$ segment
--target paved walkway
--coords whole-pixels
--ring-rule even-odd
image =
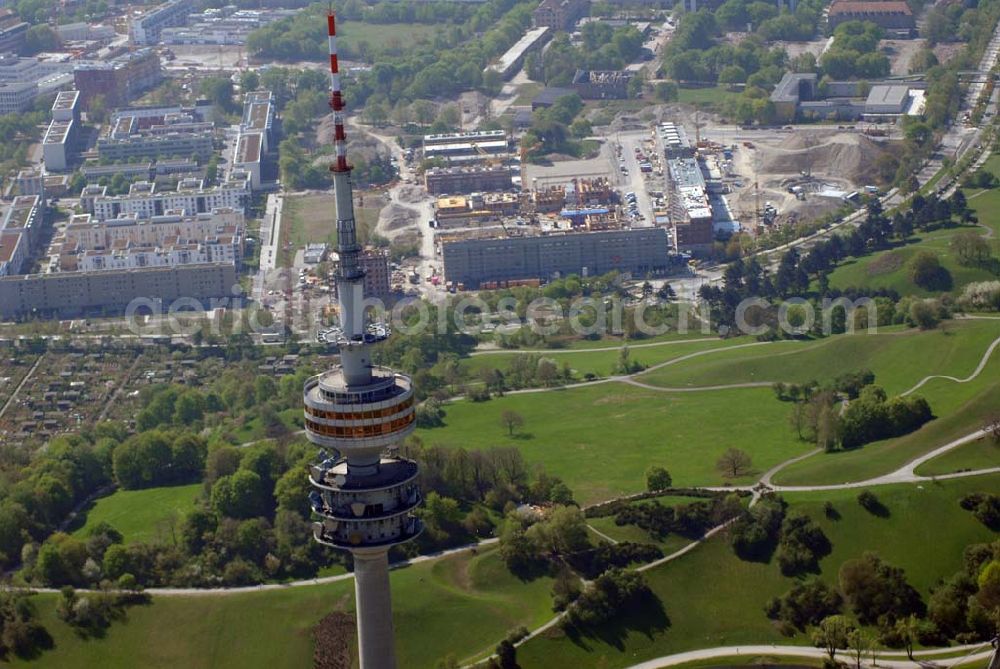
[[[825,649],[802,646],[749,645],[747,646],[729,646],[697,650],[665,656],[630,666],[628,669],[658,669],[693,662],[739,656],[757,657],[762,656],[796,657],[820,659],[827,657]],[[987,642],[983,650],[984,644],[968,646],[957,646],[941,650],[914,652],[916,663],[897,653],[886,653],[879,656],[876,666],[894,669],[909,669],[932,662],[934,657],[964,650],[975,651],[965,657],[963,661],[980,661],[989,659],[994,653]],[[856,663],[849,651],[837,651],[837,659],[852,667]],[[959,658],[944,658],[938,661],[944,663],[940,666],[950,666]],[[873,666],[869,659],[862,659],[862,666]]]

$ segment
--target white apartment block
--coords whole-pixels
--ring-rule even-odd
[[[188,214],[208,213],[215,209],[237,209],[243,212],[250,196],[249,179],[242,181],[229,181],[219,186],[206,188],[201,179],[183,179],[175,191],[158,192],[154,183],[138,182],[131,185],[129,194],[112,196],[106,194],[106,188],[102,188],[98,195],[92,187],[87,187],[81,195],[80,205],[98,221],[114,219],[124,215],[147,219],[173,211],[182,211]]]

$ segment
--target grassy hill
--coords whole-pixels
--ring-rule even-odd
[[[335,610],[353,609],[353,580],[331,584],[225,596],[155,597],[151,605],[128,608],[126,621],[116,622],[102,639],[82,639],[55,616],[56,595],[40,595],[35,598],[42,620],[55,639],[55,648],[33,661],[14,660],[9,666],[68,669],[80,667],[216,669],[235,668],[299,669],[312,665],[313,644],[311,630],[324,615]],[[512,627],[541,625],[550,615],[551,579],[543,578],[525,584],[509,574],[494,550],[488,549],[394,571],[392,581],[400,666],[427,669],[451,652],[460,660],[490,652]]]
[[[649,581],[664,610],[639,611],[609,627],[604,636],[570,639],[557,629],[519,648],[518,659],[523,669],[550,668],[624,667],[649,658],[692,649],[724,645],[809,643],[803,633],[789,639],[780,635],[762,611],[767,598],[785,593],[795,581],[782,575],[776,563],[744,562],[735,557],[724,536],[712,539],[680,559],[646,573]],[[878,488],[875,492],[891,514],[886,518],[874,517],[856,503],[857,490],[787,495],[791,510],[806,512],[821,525],[833,544],[833,553],[822,560],[820,577],[834,584],[841,563],[874,549],[888,562],[904,569],[910,582],[926,597],[932,584],[960,569],[965,545],[991,540],[995,535],[958,506],[958,499],[968,492],[1000,487],[1000,475],[950,481],[923,486],[909,485]],[[831,500],[842,517],[835,521],[825,518],[823,503]]]
[[[756,475],[780,462],[808,450],[809,446],[797,440],[787,421],[788,406],[776,400],[769,388],[727,390],[699,393],[663,393],[616,383],[540,393],[509,395],[483,403],[457,402],[446,405],[445,427],[417,431],[423,442],[470,449],[504,445],[519,447],[529,463],[542,465],[548,473],[562,477],[582,504],[644,489],[644,472],[650,464],[660,464],[670,471],[677,486],[721,484],[723,480],[715,468],[716,459],[728,448],[735,446],[752,453]],[[517,411],[526,421],[521,433],[510,437],[499,421],[503,411]]]

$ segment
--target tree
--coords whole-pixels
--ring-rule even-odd
[[[847,640],[848,646],[855,661],[856,665],[856,669],[861,669],[861,662],[863,658],[875,645],[874,640],[868,631],[858,628],[854,628],[848,633]]]
[[[915,615],[899,619],[895,625],[894,630],[902,643],[909,659],[914,662],[913,648],[918,639],[920,626],[919,621]]]
[[[257,90],[260,85],[260,76],[255,70],[245,70],[240,77],[240,87],[242,92],[244,93]]]
[[[928,251],[921,251],[914,256],[909,265],[909,272],[911,281],[918,286],[927,290],[948,290],[951,285],[951,278],[948,270],[942,267],[936,255]]]
[[[232,80],[228,77],[209,77],[202,80],[199,89],[201,95],[218,107],[227,112],[232,110],[234,104],[233,99],[234,89]]]
[[[646,472],[646,478],[647,490],[651,492],[663,491],[671,487],[672,483],[672,479],[669,473],[665,468],[658,466],[650,466]]]
[[[501,426],[506,428],[509,436],[513,436],[514,432],[523,427],[525,422],[523,417],[518,413],[511,410],[504,410],[500,417]]]
[[[26,32],[23,50],[25,55],[33,55],[45,51],[52,51],[59,47],[59,38],[55,31],[46,22],[31,26]]]
[[[675,102],[678,98],[679,92],[676,84],[672,82],[667,82],[659,82],[654,85],[654,96],[658,102]]]
[[[814,646],[824,648],[829,656],[830,660],[834,660],[836,652],[839,648],[843,648],[847,645],[850,626],[847,619],[842,615],[833,615],[823,619],[818,626],[812,633],[812,639]]]
[[[505,639],[496,647],[496,653],[500,669],[517,669],[518,665],[516,659],[516,648],[510,641]]]
[[[988,241],[974,231],[965,231],[957,234],[950,243],[950,247],[955,250],[962,264],[970,266],[980,266],[990,258],[992,249]]]
[[[260,476],[255,472],[242,469],[233,474],[221,478],[212,486],[211,497],[211,502],[214,509],[221,515],[233,518],[249,518],[265,514],[269,506],[268,497],[268,492]]]
[[[716,468],[725,478],[738,478],[750,473],[752,465],[752,460],[750,455],[742,450],[734,448],[728,448],[720,457],[716,463]]]

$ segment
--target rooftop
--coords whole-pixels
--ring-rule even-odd
[[[14,253],[21,241],[23,235],[19,232],[4,232],[0,234],[0,263],[5,263],[10,261],[13,257]]]
[[[866,105],[891,105],[901,107],[907,100],[910,87],[906,85],[891,85],[881,84],[873,86],[866,100]]]
[[[74,91],[60,91],[57,95],[52,108],[54,110],[68,110],[73,108],[76,104],[80,95],[78,91],[72,90]]]
[[[241,134],[239,138],[236,153],[236,163],[253,163],[260,160],[262,143],[263,137],[258,131],[254,133]]]
[[[912,11],[907,3],[901,0],[864,1],[848,0],[836,0],[830,5],[829,15],[834,16],[842,14],[895,14],[912,15]]]

